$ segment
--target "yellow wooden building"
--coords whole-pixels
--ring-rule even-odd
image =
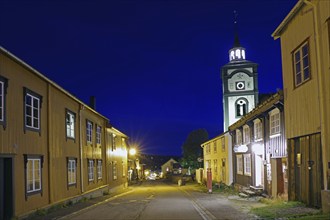
[[[276,39],[280,38],[281,46],[283,78],[285,111],[285,118],[286,136],[288,140],[289,192],[289,199],[301,201],[311,206],[322,207],[324,211],[330,212],[330,85],[330,1],[320,0],[299,0],[282,22],[271,35]]]
[[[109,189],[108,169],[105,165],[109,159],[106,153],[108,126],[109,120],[89,106],[82,102],[55,83],[5,49],[0,46],[0,190],[0,215],[0,219],[10,219],[14,217],[21,218],[37,210],[70,200],[77,201],[81,196],[100,195]],[[125,149],[126,145],[120,145],[124,154],[120,154],[120,161],[124,168],[127,157]],[[123,139],[128,137],[120,133]],[[122,184],[126,179],[122,178]],[[121,172],[126,173],[125,169]]]
[[[232,169],[232,144],[231,137],[228,132],[225,132],[201,144],[203,151],[204,172],[203,175],[205,181],[207,177],[207,168],[211,168],[212,176],[212,181],[219,183],[223,183],[227,185],[231,185],[233,180]]]

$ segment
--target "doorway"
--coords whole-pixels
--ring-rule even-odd
[[[258,187],[263,187],[264,185],[264,167],[263,162],[262,155],[255,155],[255,186]]]
[[[4,220],[11,219],[13,216],[13,171],[12,166],[13,168],[12,162],[12,158],[0,158],[0,219],[6,219]]]

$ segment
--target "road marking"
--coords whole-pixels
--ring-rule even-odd
[[[186,191],[182,189],[178,189],[181,191],[185,193],[190,201],[191,201],[193,206],[194,206],[195,209],[203,219],[204,220],[213,220],[218,219],[215,216],[204,207],[200,204],[199,204],[197,200],[196,200]]]

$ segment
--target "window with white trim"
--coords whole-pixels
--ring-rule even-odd
[[[4,90],[5,86],[4,83],[5,85],[4,81],[1,80],[1,77],[0,80],[0,122],[4,122],[4,112],[5,114],[4,110],[5,108],[4,97]]]
[[[280,113],[279,109],[275,109],[273,110],[269,113],[270,115],[270,136],[275,136],[280,134]]]
[[[214,153],[217,153],[217,142],[215,140],[213,143],[213,149]]]
[[[96,143],[99,145],[101,145],[101,127],[97,125],[96,128]]]
[[[116,180],[117,178],[117,163],[118,162],[114,161],[112,163],[112,169],[113,167],[112,172],[113,176],[113,180]]]
[[[41,102],[41,96],[27,89],[24,90],[25,96],[24,94],[25,99],[24,106],[24,110],[25,128],[35,130],[40,130],[40,122]]]
[[[243,140],[244,144],[249,144],[250,142],[250,129],[248,125],[244,125],[243,128]]]
[[[294,72],[295,85],[296,87],[302,84],[310,79],[310,75],[309,50],[309,46],[308,41],[306,41],[298,48],[293,52]]]
[[[237,174],[243,174],[243,162],[242,155],[236,155],[236,160],[237,170]]]
[[[68,110],[66,112],[66,134],[68,138],[73,138],[74,140],[75,136],[75,114],[72,112]]]
[[[205,145],[206,149],[206,154],[209,154],[211,152],[210,143],[209,143]]]
[[[72,158],[68,159],[68,165],[67,163],[68,169],[68,184],[71,185],[76,184],[76,159],[70,159]]]
[[[236,131],[236,143],[237,145],[241,145],[242,143],[242,134],[240,130],[238,128]]]
[[[91,144],[92,143],[92,139],[93,123],[91,121],[87,120],[86,125],[86,137],[87,143]]]
[[[254,122],[254,140],[257,141],[261,141],[263,139],[262,134],[262,124],[260,119],[256,119]]]
[[[31,193],[41,191],[42,186],[41,185],[41,159],[39,158],[28,158],[27,160],[26,181],[26,189],[27,193]]]
[[[97,163],[97,175],[98,179],[102,179],[102,160],[98,160]]]
[[[244,154],[244,175],[251,176],[251,155],[249,154]]]
[[[247,100],[243,99],[238,99],[235,104],[236,106],[236,117],[240,117],[246,115],[246,114],[248,111],[248,104]]]
[[[90,181],[94,181],[94,161],[93,159],[89,159],[88,162],[88,180]]]

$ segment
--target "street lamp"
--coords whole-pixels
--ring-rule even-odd
[[[138,171],[139,167],[137,167],[136,160],[134,156],[136,155],[136,149],[134,148],[130,148],[129,153],[129,154],[134,162],[134,169],[136,173],[136,178],[138,181]]]

